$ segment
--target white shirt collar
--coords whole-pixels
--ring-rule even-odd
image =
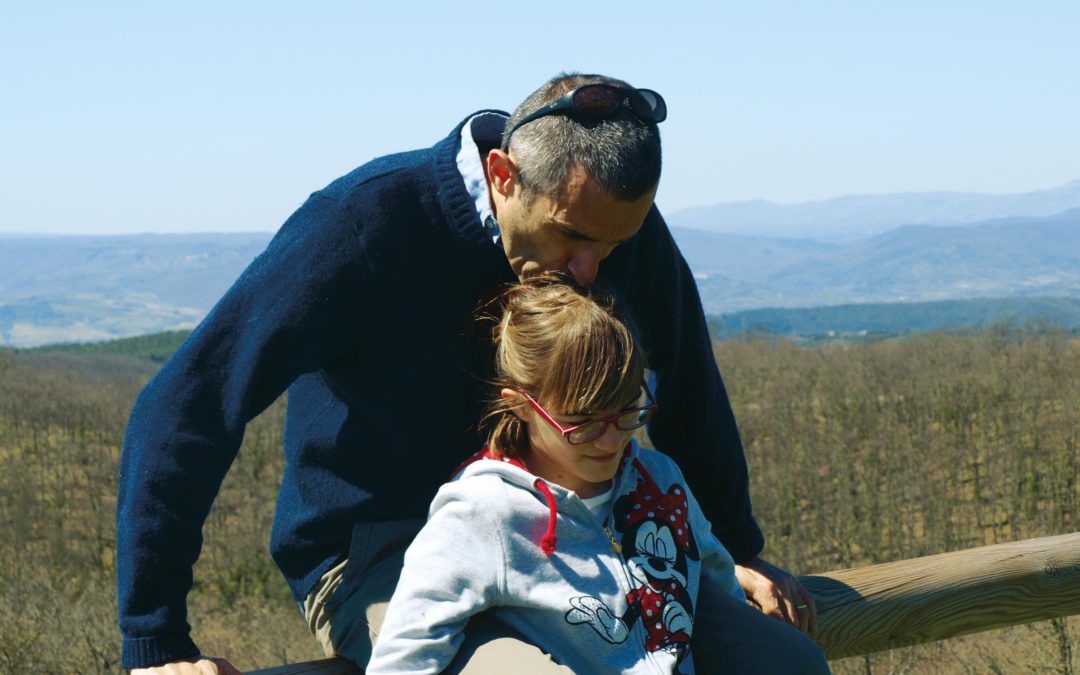
[[[491,208],[488,184],[476,138],[492,141],[500,138],[507,118],[500,113],[484,112],[471,117],[462,127],[459,151],[456,158],[457,167],[464,181],[466,189],[474,201],[480,221],[489,232],[494,243],[499,243],[499,229]]]
[[[605,492],[588,498],[582,498],[582,500],[590,509],[594,509],[603,505],[612,500],[614,487],[612,484]]]
[[[582,500],[594,515],[602,522],[606,520],[607,516],[614,493],[614,481],[611,486],[604,492],[591,498],[582,498]]]

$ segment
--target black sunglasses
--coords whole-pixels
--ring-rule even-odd
[[[598,83],[585,85],[572,90],[528,115],[513,126],[505,136],[503,148],[508,148],[512,134],[523,125],[548,115],[565,112],[572,115],[576,114],[589,119],[598,120],[609,119],[619,113],[624,103],[629,102],[630,108],[641,121],[651,124],[657,124],[665,120],[667,114],[666,103],[659,93],[649,89],[633,89]]]

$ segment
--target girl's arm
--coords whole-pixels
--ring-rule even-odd
[[[735,564],[733,558],[711,529],[692,493],[688,493],[691,513],[695,515],[694,530],[698,535],[699,552],[701,557],[701,589],[708,587],[745,601],[746,597],[735,574]]]
[[[498,604],[505,589],[505,570],[502,535],[495,526],[491,506],[476,502],[463,487],[476,480],[464,480],[444,486],[434,500],[428,521],[407,550],[400,580],[391,601],[366,671],[370,675],[390,673],[439,673],[450,663],[460,646],[465,625],[470,617]]]
[[[736,577],[734,559],[713,531],[710,523],[705,516],[692,490],[687,487],[687,497],[692,531],[696,535],[701,564],[700,595],[718,591],[732,596],[745,602],[746,597]],[[675,469],[682,484],[686,485],[681,471],[676,465]]]

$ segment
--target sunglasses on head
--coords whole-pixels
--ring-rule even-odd
[[[634,89],[598,83],[584,85],[570,91],[528,115],[515,124],[505,136],[504,149],[509,147],[510,139],[515,131],[524,125],[542,117],[559,113],[564,113],[594,120],[604,120],[615,116],[622,110],[624,103],[629,103],[630,108],[641,121],[650,124],[657,124],[665,120],[667,114],[666,103],[659,93],[648,89]]]

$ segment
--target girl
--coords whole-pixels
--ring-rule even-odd
[[[545,276],[510,289],[497,333],[496,395],[483,422],[489,445],[463,465],[434,498],[427,523],[406,553],[404,568],[376,644],[367,673],[438,673],[454,658],[468,617],[487,610],[574,672],[694,672],[689,652],[698,589],[709,583],[742,600],[732,560],[709,526],[678,468],[667,456],[638,446],[631,434],[650,421],[658,408],[645,381],[645,360],[606,294],[576,286],[564,277]]]

